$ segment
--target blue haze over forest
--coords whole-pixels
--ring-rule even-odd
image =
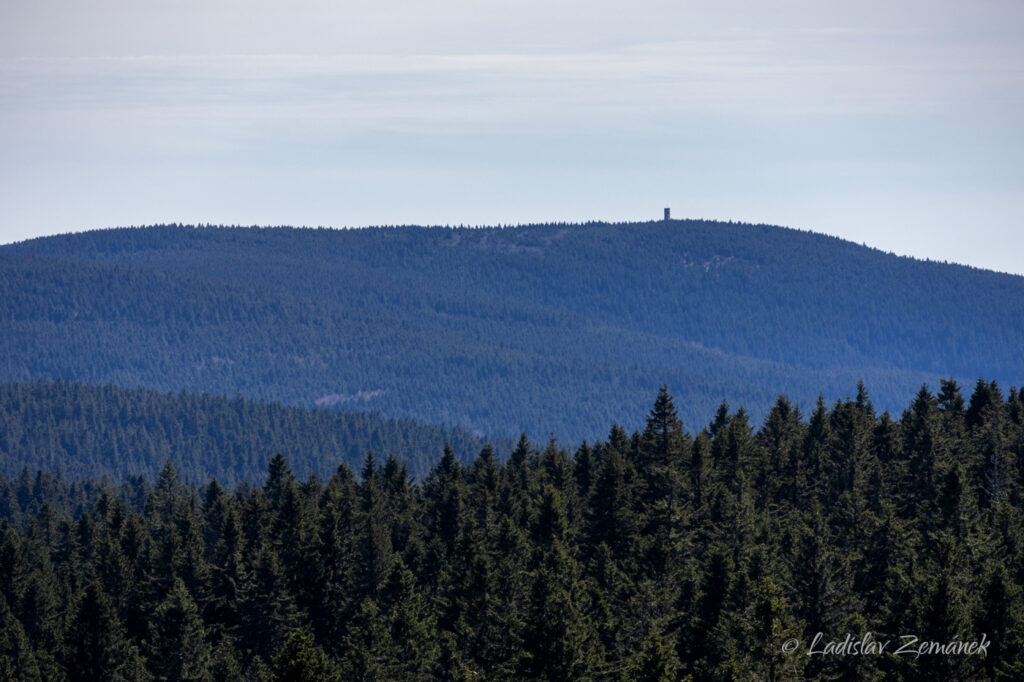
[[[937,389],[939,377],[955,377],[969,389],[980,376],[1005,386],[1024,384],[1024,277],[899,257],[830,237],[777,227],[678,220],[624,224],[551,224],[502,228],[380,228],[344,231],[279,228],[156,227],[108,230],[39,239],[0,247],[1,380],[12,382],[51,378],[254,397],[310,407],[320,405],[459,426],[482,434],[548,436],[571,441],[604,437],[609,424],[642,415],[662,383],[674,393],[687,428],[702,429],[723,399],[760,420],[781,391],[808,410],[821,392],[828,402],[853,394],[862,379],[878,409],[901,410],[924,381]]]

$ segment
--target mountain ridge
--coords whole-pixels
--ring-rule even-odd
[[[176,390],[209,390],[308,405],[325,396],[380,392],[367,402],[369,409],[497,434],[598,438],[607,424],[641,409],[661,384],[668,384],[680,399],[682,417],[690,423],[705,424],[722,399],[760,414],[781,391],[808,408],[820,392],[830,400],[851,395],[862,378],[880,407],[898,409],[921,384],[952,376],[969,386],[981,375],[1013,386],[1024,379],[1019,340],[1024,337],[1024,277],[900,256],[827,235],[763,225],[672,220],[641,223],[538,224],[513,227],[254,228],[157,226],[74,233],[0,247],[0,291],[9,297],[0,314],[17,325],[6,338],[0,379],[24,381],[47,376]],[[136,342],[124,345],[106,327],[113,327]],[[214,367],[212,358],[226,358],[235,364]],[[561,404],[575,414],[555,415]]]
[[[487,444],[503,458],[515,444],[508,438],[486,438],[457,429],[447,429],[406,419],[386,419],[378,414],[300,407],[244,398],[59,381],[42,380],[29,383],[0,384],[0,475],[13,479],[25,470],[43,469],[75,480],[109,478],[115,481],[138,475],[153,481],[168,461],[185,480],[200,482],[215,478],[225,486],[260,480],[269,461],[277,452],[287,456],[299,477],[314,475],[327,480],[342,463],[357,470],[369,451],[381,461],[392,453],[402,459],[412,477],[423,477],[449,446],[460,461],[471,462]]]

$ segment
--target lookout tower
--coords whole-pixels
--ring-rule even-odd
[[[668,207],[664,208],[664,221],[669,221],[670,219],[670,209],[671,208]]]

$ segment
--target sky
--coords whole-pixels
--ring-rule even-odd
[[[737,1],[479,0],[298,0],[288,3],[264,0],[5,0],[0,7],[0,243],[63,232],[164,222],[352,227],[386,224],[506,225],[532,222],[657,219],[670,206],[673,216],[776,224],[827,233],[896,253],[1024,274],[1024,3],[1014,0]]]

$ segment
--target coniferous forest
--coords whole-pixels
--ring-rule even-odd
[[[639,429],[651,395],[663,383],[674,387],[681,416],[690,424],[706,424],[722,399],[748,408],[759,423],[778,392],[808,411],[820,393],[830,402],[847,396],[858,380],[866,381],[878,408],[899,412],[921,384],[955,376],[965,386],[980,376],[1008,385],[1024,385],[1024,277],[900,257],[828,236],[772,226],[692,220],[640,223],[539,224],[504,228],[375,228],[354,230],[159,226],[92,231],[0,245],[0,383],[54,379],[229,396],[382,414],[498,436],[558,437],[570,443],[600,437],[614,420]]]
[[[1024,116],[1024,0],[841,3],[804,1],[481,2],[198,0],[0,0],[0,682],[1024,682],[1024,259]]]
[[[506,461],[487,445],[466,465],[449,448],[423,479],[414,479],[399,456],[366,457],[357,470],[343,462],[327,480],[293,475],[287,458],[274,455],[260,484],[186,485],[169,463],[152,484],[136,476],[122,481],[76,481],[41,472],[0,481],[0,678],[21,680],[1024,680],[1024,395],[980,380],[968,396],[948,380],[934,393],[924,386],[899,417],[877,412],[862,385],[854,397],[802,413],[783,396],[755,423],[724,405],[706,428],[685,428],[667,390],[658,394],[643,428],[631,434],[613,425],[603,441],[565,447],[554,440],[532,444],[524,435]],[[814,650],[845,638],[889,642],[887,650],[830,655]],[[915,653],[931,643],[965,650]],[[984,642],[984,655],[966,653],[966,643]]]
[[[400,452],[413,476],[424,477],[447,443],[462,461],[469,461],[485,443],[484,438],[463,431],[422,424],[409,419],[386,419],[376,414],[305,408],[204,394],[167,394],[145,389],[63,382],[40,381],[27,384],[0,384],[0,473],[12,477],[38,468],[74,479],[109,477],[117,481],[133,475],[153,480],[168,460],[183,480],[199,484],[213,478],[226,485],[254,481],[265,475],[267,458],[278,451],[286,455],[299,476],[315,473],[325,478],[343,461],[357,468],[365,452]],[[503,457],[511,450],[515,439],[493,438],[488,440]]]

